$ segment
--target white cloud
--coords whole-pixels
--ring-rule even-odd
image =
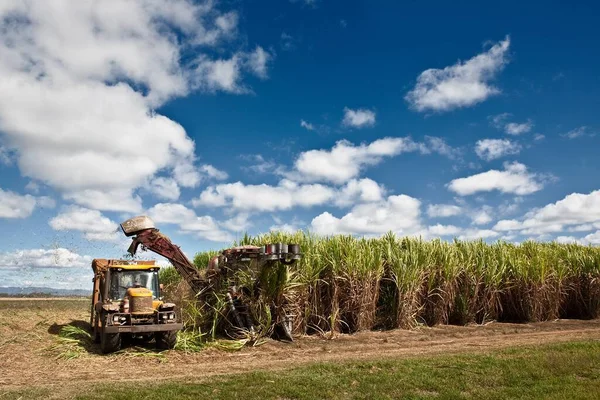
[[[471,228],[470,229],[466,229],[462,231],[462,232],[458,237],[459,240],[472,240],[487,239],[499,237],[499,233],[493,230],[485,229],[484,230]]]
[[[380,201],[385,193],[385,188],[368,178],[358,180],[352,179],[343,187],[335,188],[320,184],[301,184],[285,179],[281,180],[277,186],[273,186],[265,184],[255,185],[249,185],[239,182],[210,186],[203,191],[198,198],[192,200],[193,206],[226,207],[246,211],[264,211],[287,210],[297,207],[309,207],[327,204],[333,204],[339,207],[347,207],[355,204]]]
[[[534,135],[534,140],[536,141],[540,141],[544,139],[545,139],[545,135],[537,133],[537,134]]]
[[[353,110],[346,107],[344,110],[344,116],[342,121],[342,125],[348,127],[357,128],[370,127],[374,125],[376,121],[376,116],[375,112],[367,109],[359,109]]]
[[[427,211],[427,215],[432,218],[443,218],[455,216],[459,215],[463,212],[462,208],[456,205],[442,204],[433,204],[428,206]]]
[[[68,206],[59,214],[50,220],[49,224],[54,230],[61,231],[78,231],[83,233],[85,239],[99,241],[116,241],[120,239],[119,229],[119,225],[103,215],[98,211],[75,206]]]
[[[346,207],[360,203],[379,202],[385,194],[386,190],[373,180],[365,178],[360,180],[352,179],[344,186],[336,188],[320,184],[301,184],[285,179],[281,180],[277,186],[273,186],[265,184],[255,185],[249,185],[239,182],[209,186],[202,192],[198,198],[192,200],[193,206],[224,207],[247,212],[252,211],[266,211],[287,210],[297,207],[309,207],[328,204],[332,204],[338,207]]]
[[[581,238],[577,238],[573,236],[560,236],[556,237],[555,241],[559,243],[574,243],[584,245],[600,245],[600,229],[594,233],[589,234]]]
[[[41,208],[50,209],[56,207],[56,202],[53,198],[46,196],[39,196],[37,197],[36,198],[36,205]]]
[[[281,218],[276,216],[272,216],[273,220],[276,223],[269,228],[269,231],[280,232],[294,233],[302,229],[301,227],[305,225],[305,222],[300,220],[295,217],[290,221],[286,222]]]
[[[376,202],[382,200],[386,190],[376,182],[368,178],[358,180],[354,179],[350,181],[335,194],[334,203],[338,206],[342,207],[360,203]]]
[[[574,139],[579,138],[585,136],[595,136],[595,134],[591,133],[589,133],[589,130],[587,126],[582,126],[560,135],[568,139]]]
[[[535,209],[527,213],[522,220],[500,220],[493,229],[500,231],[520,231],[525,234],[539,234],[557,232],[562,232],[567,226],[579,226],[585,224],[592,224],[592,228],[598,226],[594,224],[600,223],[600,189],[587,194],[573,193],[558,201],[547,205],[539,209]]]
[[[306,121],[302,119],[300,122],[300,126],[310,131],[316,130],[313,124]]]
[[[443,138],[437,137],[426,136],[425,139],[426,143],[420,151],[425,154],[433,152],[447,157],[452,160],[459,158],[461,154],[461,150],[453,147],[447,144]]]
[[[476,142],[475,151],[478,157],[487,161],[489,161],[509,155],[514,155],[520,153],[521,147],[519,144],[506,139],[483,139]]]
[[[485,100],[492,95],[497,94],[501,91],[489,83],[507,62],[507,54],[511,40],[507,36],[506,39],[494,45],[487,51],[472,58],[465,62],[459,62],[443,69],[427,69],[419,75],[415,88],[407,94],[405,98],[413,108],[419,111],[447,111],[455,108],[471,106]]]
[[[132,195],[132,190],[128,189],[109,189],[101,190],[88,189],[71,192],[66,192],[63,198],[70,200],[83,206],[89,208],[100,210],[121,211],[135,213],[142,211],[142,201],[139,195]]]
[[[211,165],[206,164],[201,166],[200,166],[199,170],[210,178],[214,179],[215,180],[224,180],[228,178],[228,174],[224,171],[222,171],[218,169]]]
[[[192,201],[194,206],[223,206],[232,207],[239,210],[254,211],[270,211],[291,209],[296,206],[307,207],[322,204],[333,199],[335,192],[332,188],[319,184],[311,184],[301,185],[288,180],[282,180],[277,187],[264,184],[258,185],[246,185],[241,182],[230,183],[207,187],[198,198]]]
[[[491,125],[497,129],[502,130],[506,133],[510,135],[520,135],[524,133],[530,132],[534,126],[533,122],[530,119],[523,123],[509,122],[508,121],[513,115],[509,113],[503,113],[498,115],[488,116],[488,121],[489,119]]]
[[[597,223],[589,223],[573,226],[570,227],[566,229],[569,232],[582,232],[589,231],[597,229],[600,229],[600,222],[595,222]]]
[[[482,209],[474,211],[470,216],[473,224],[478,225],[484,225],[490,223],[493,219],[491,215],[492,209],[492,208],[488,206],[484,206]]]
[[[249,220],[249,213],[241,213],[233,217],[222,222],[221,226],[233,232],[238,232],[247,231],[252,225]]]
[[[294,233],[302,229],[298,226],[293,224],[282,223],[284,224],[280,224],[272,225],[269,229],[270,231],[275,232]]]
[[[152,180],[150,184],[150,191],[160,199],[169,200],[173,201],[178,199],[180,195],[180,190],[179,186],[175,180],[171,178],[159,177]]]
[[[23,195],[7,190],[0,189],[0,218],[26,218],[30,216],[36,207],[47,208],[51,208],[55,207],[55,200],[45,196],[36,197],[28,194]]]
[[[16,156],[13,151],[8,148],[4,146],[0,143],[0,164],[8,166],[12,165]]]
[[[233,240],[233,236],[228,232],[222,230],[217,222],[210,216],[197,216],[194,211],[180,204],[174,203],[158,203],[147,211],[147,215],[157,224],[165,223],[178,225],[182,232],[187,233],[192,233],[201,238],[217,242],[229,242]]]
[[[281,36],[280,37],[280,46],[282,50],[286,51],[290,51],[296,48],[296,39],[292,36],[285,32],[282,32]]]
[[[427,229],[426,235],[423,235],[427,238],[431,237],[450,236],[456,236],[461,232],[461,228],[453,225],[447,225],[435,224],[437,225],[429,226]]]
[[[512,123],[507,123],[504,128],[506,133],[512,135],[518,135],[529,132],[533,127],[533,122],[529,121],[525,123],[518,123],[510,122]]]
[[[238,15],[234,12],[222,13],[211,3],[197,4],[184,0],[161,1],[149,0],[118,2],[82,0],[75,2],[59,1],[26,3],[15,0],[3,2],[0,12],[0,85],[3,94],[0,98],[0,125],[7,145],[17,150],[17,164],[22,174],[57,189],[68,198],[88,207],[119,211],[140,209],[140,200],[134,196],[135,189],[143,186],[161,171],[171,171],[180,186],[196,185],[198,180],[172,171],[180,164],[192,164],[194,157],[194,144],[180,125],[154,111],[167,101],[195,90],[239,92],[247,91],[242,82],[244,71],[265,76],[268,59],[258,46],[251,54],[240,51],[227,55],[220,51],[222,43],[236,37]],[[99,197],[94,194],[108,191],[129,196],[124,205],[108,196]],[[194,58],[182,57],[184,51],[188,54],[207,51]],[[212,59],[207,54],[221,54],[222,59]]]
[[[273,56],[269,53],[264,50],[261,46],[257,46],[255,50],[248,55],[248,64],[252,72],[257,76],[262,79],[268,78],[268,63],[272,60]]]
[[[390,196],[385,200],[380,202],[363,204],[353,207],[350,212],[340,218],[334,216],[327,211],[312,219],[311,228],[315,233],[325,235],[340,233],[366,235],[379,235],[391,231],[401,235],[413,234],[421,230],[420,219],[420,201],[409,196],[404,195]]]
[[[452,180],[448,185],[449,190],[454,192],[461,196],[471,195],[480,192],[487,192],[497,190],[504,193],[510,193],[520,195],[527,195],[538,191],[543,188],[543,184],[537,174],[528,172],[527,167],[520,163],[514,162],[512,163],[504,163],[504,171],[492,170],[467,177]]]
[[[501,130],[503,129],[506,123],[506,121],[513,115],[510,113],[500,113],[502,114],[492,115],[487,117],[491,126]]]
[[[11,252],[0,253],[0,268],[13,268],[17,267],[22,268],[28,267],[39,268],[62,267],[66,268],[71,267],[77,267],[81,268],[85,267],[90,268],[92,259],[90,256],[82,256],[67,249],[63,248],[57,248],[55,249],[37,249],[19,250]]]
[[[242,169],[249,169],[255,173],[264,174],[276,170],[278,166],[275,162],[269,160],[265,160],[263,156],[259,154],[249,155],[241,156],[242,159],[252,162],[253,164],[246,167],[242,167]]]
[[[355,145],[345,140],[338,141],[331,150],[311,150],[300,154],[294,165],[296,170],[288,174],[289,179],[305,181],[328,181],[338,184],[342,184],[358,176],[363,168],[380,163],[384,157],[391,157],[406,152],[410,152],[424,149],[424,145],[416,143],[409,138],[395,138],[387,137],[365,144]]]

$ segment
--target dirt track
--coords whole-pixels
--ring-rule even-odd
[[[399,330],[380,332],[364,332],[353,335],[341,335],[331,340],[318,337],[300,338],[291,344],[269,341],[262,346],[246,348],[238,352],[227,352],[211,349],[198,353],[168,352],[163,360],[156,357],[143,357],[127,354],[104,356],[91,352],[72,360],[57,359],[56,354],[48,350],[56,341],[56,334],[62,325],[72,323],[84,325],[88,317],[86,301],[34,301],[0,302],[0,388],[11,389],[27,386],[52,386],[65,390],[83,382],[170,379],[198,381],[211,376],[263,369],[281,369],[306,363],[317,362],[413,357],[428,354],[443,354],[467,352],[481,352],[505,347],[580,340],[600,340],[600,321],[561,320],[542,323],[524,324],[491,323],[484,326],[421,328],[413,331]]]

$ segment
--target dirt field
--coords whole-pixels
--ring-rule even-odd
[[[52,385],[56,390],[57,396],[82,382],[89,383],[114,380],[125,381],[168,379],[197,380],[212,376],[263,369],[280,369],[314,362],[415,357],[426,354],[480,352],[512,346],[530,345],[578,340],[600,340],[600,321],[561,320],[532,324],[491,323],[484,326],[420,328],[412,331],[402,330],[379,332],[364,332],[353,335],[340,335],[331,340],[315,336],[301,338],[290,344],[270,341],[258,347],[249,347],[237,352],[228,352],[212,349],[197,353],[170,351],[159,357],[149,356],[132,351],[110,356],[99,355],[94,348],[77,358],[68,361],[57,357],[60,349],[52,348],[57,343],[60,327],[69,324],[85,327],[89,317],[89,300],[28,299],[24,300],[0,300],[0,390]]]

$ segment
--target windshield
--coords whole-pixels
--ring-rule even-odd
[[[152,271],[126,270],[113,270],[111,274],[110,297],[115,300],[119,300],[123,299],[128,288],[135,287],[144,287],[149,289],[152,291],[154,299],[158,298],[159,291],[158,290],[158,272]]]

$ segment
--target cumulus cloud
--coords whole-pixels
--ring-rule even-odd
[[[501,91],[489,83],[504,66],[508,62],[507,55],[511,39],[507,36],[503,41],[499,42],[486,51],[464,62],[460,61],[443,69],[429,69],[422,72],[417,79],[416,87],[404,97],[416,111],[446,111],[457,108],[471,106],[485,100],[489,97],[497,94]]]
[[[594,136],[594,134],[589,132],[589,128],[585,126],[582,126],[560,135],[563,137],[569,139],[574,139],[579,138],[585,136]]]
[[[459,215],[463,212],[462,208],[456,205],[442,204],[430,204],[427,209],[427,215],[432,218],[443,218],[455,216]]]
[[[483,139],[476,142],[475,151],[478,157],[484,160],[489,161],[509,155],[514,155],[520,153],[521,147],[519,144],[506,139]]]
[[[488,192],[496,190],[505,193],[510,193],[520,195],[527,195],[538,191],[543,188],[543,183],[541,178],[538,174],[530,173],[525,165],[517,162],[510,163],[505,162],[503,171],[496,170],[492,170],[467,177],[452,180],[448,185],[449,190],[454,192],[461,196],[471,195],[480,192]]]
[[[428,227],[424,235],[422,235],[426,238],[437,237],[452,236],[456,236],[461,232],[461,228],[453,225],[446,225],[436,224]]]
[[[254,51],[249,54],[247,62],[251,72],[257,76],[262,79],[268,78],[268,63],[272,60],[273,56],[262,48],[261,46],[257,46]]]
[[[504,129],[507,134],[514,135],[521,135],[521,134],[529,132],[533,127],[533,123],[530,121],[523,123],[516,123],[512,122],[505,125]]]
[[[520,135],[524,133],[530,132],[534,126],[533,122],[531,120],[527,120],[527,122],[521,123],[513,122],[509,122],[513,114],[507,113],[496,114],[498,115],[487,116],[491,126],[495,127],[497,129],[501,130],[510,135]]]
[[[572,236],[566,236],[562,235],[556,237],[555,241],[559,243],[571,243],[583,245],[600,245],[600,229],[594,233],[589,234],[583,237],[579,238]]]
[[[53,208],[55,204],[54,200],[45,196],[36,197],[28,194],[23,195],[7,190],[0,189],[0,218],[12,218],[10,219],[26,218],[30,216],[36,207],[47,208]]]
[[[269,229],[270,231],[279,232],[294,233],[302,229],[301,227],[305,225],[305,222],[300,220],[295,217],[290,221],[284,222],[282,218],[276,216],[272,216],[275,223]]]
[[[458,238],[460,240],[470,240],[489,239],[498,237],[500,234],[494,230],[486,229],[482,229],[470,228],[462,231]]]
[[[89,208],[101,210],[118,211],[136,213],[142,211],[142,198],[138,195],[134,195],[132,189],[108,189],[102,190],[86,189],[81,190],[65,192],[63,196],[66,200],[70,200],[83,206]]]
[[[476,225],[484,225],[490,223],[493,219],[491,214],[493,210],[491,206],[483,206],[481,209],[473,211],[470,216],[473,224]]]
[[[58,267],[65,268],[76,267],[80,268],[85,267],[90,268],[92,258],[89,256],[83,256],[64,248],[58,248],[54,249],[37,249],[19,250],[11,252],[0,253],[0,268],[22,268],[26,267],[41,268],[47,268]]]
[[[300,126],[310,131],[316,130],[313,124],[306,121],[305,120],[301,120],[300,122]]]
[[[156,224],[172,224],[176,225],[185,233],[191,233],[201,238],[217,242],[229,242],[233,240],[233,236],[228,232],[221,229],[218,223],[210,216],[200,216],[196,215],[195,211],[188,208],[181,204],[173,203],[159,203],[147,210],[147,214]]]
[[[96,241],[116,241],[120,239],[119,228],[118,224],[103,215],[98,211],[76,206],[68,206],[59,214],[50,220],[49,224],[54,230],[61,231],[78,231],[83,233],[85,239]]]
[[[251,223],[249,220],[250,215],[247,213],[240,213],[233,217],[226,220],[221,223],[221,226],[233,232],[238,232],[247,231],[251,227]]]
[[[369,127],[374,125],[376,121],[376,116],[375,112],[367,109],[359,109],[353,110],[346,107],[344,110],[344,116],[342,121],[342,125],[346,127],[356,128],[360,128]]]
[[[297,207],[309,207],[331,203],[337,206],[342,207],[361,202],[379,201],[386,190],[370,179],[352,180],[339,189],[320,184],[301,184],[283,178],[276,187],[268,184],[249,185],[239,182],[209,186],[191,203],[195,206],[226,207],[246,211],[266,211],[287,210]]]
[[[330,212],[325,212],[314,218],[311,223],[311,230],[318,234],[327,235],[340,233],[366,235],[380,235],[389,231],[402,235],[413,234],[421,230],[420,219],[420,201],[407,195],[390,196],[381,202],[362,204],[353,207],[350,212],[340,218],[333,216]]]
[[[387,137],[365,144],[355,145],[346,140],[338,141],[331,150],[312,150],[301,153],[294,163],[295,170],[288,174],[289,179],[304,181],[325,181],[342,184],[353,178],[357,177],[365,167],[378,164],[386,157],[391,157],[407,152],[411,152],[425,149],[424,145],[415,142],[409,138],[397,138]]]
[[[591,229],[597,227],[600,222],[600,189],[587,194],[573,193],[558,201],[547,205],[539,209],[535,209],[529,212],[521,219],[501,220],[495,225],[493,229],[499,231],[520,231],[524,234],[541,234],[546,233],[561,232],[567,227]]]
[[[419,150],[424,154],[435,153],[445,156],[452,160],[460,158],[462,151],[458,148],[453,147],[447,144],[443,138],[437,137],[425,136],[425,142]]]
[[[236,37],[238,16],[235,12],[220,12],[213,3],[197,4],[184,0],[163,1],[145,0],[118,2],[84,0],[80,1],[24,2],[15,0],[4,2],[0,10],[0,85],[3,95],[0,99],[0,127],[7,145],[18,150],[17,164],[22,174],[57,189],[67,198],[87,207],[132,212],[141,209],[141,200],[135,196],[135,189],[143,186],[160,171],[170,172],[180,186],[195,186],[198,180],[194,173],[182,173],[176,169],[193,170],[194,144],[180,125],[154,110],[172,98],[185,95],[192,90],[243,92],[245,88],[242,81],[245,71],[265,78],[269,58],[260,46],[248,53],[240,51],[216,59],[211,56],[223,43]],[[183,50],[188,54],[207,52],[191,57],[182,57]],[[96,196],[111,190],[111,196]]]
[[[215,180],[224,180],[228,178],[228,174],[224,171],[222,171],[218,169],[211,165],[205,164],[207,165],[204,165],[200,166],[199,170],[208,177]]]
[[[178,199],[180,195],[180,190],[179,186],[175,180],[171,178],[159,177],[151,181],[149,190],[157,197],[160,199],[169,200],[173,201]]]

